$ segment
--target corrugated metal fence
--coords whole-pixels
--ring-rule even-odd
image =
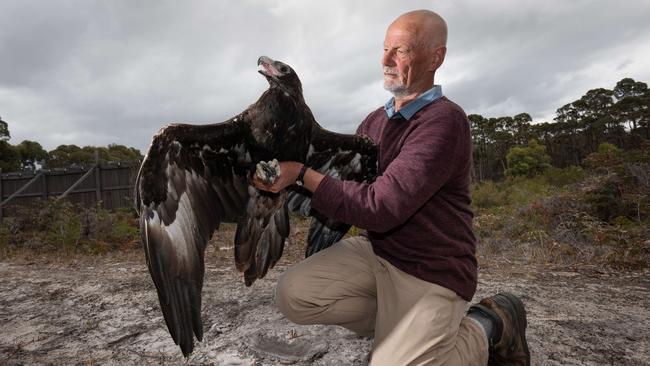
[[[17,173],[0,173],[0,218],[11,215],[11,206],[28,204],[39,199],[47,199],[51,197],[64,198],[88,206],[94,205],[100,202],[104,208],[111,210],[121,207],[132,206],[134,181],[139,166],[119,164],[97,164],[93,166],[82,168],[71,168],[63,170],[48,170],[35,172]]]

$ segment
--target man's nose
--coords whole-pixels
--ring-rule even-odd
[[[394,51],[390,50],[386,50],[388,51],[384,51],[384,52],[381,59],[381,63],[383,66],[387,66],[392,67],[396,65],[394,61]]]

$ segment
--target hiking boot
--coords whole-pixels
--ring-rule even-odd
[[[495,327],[494,343],[491,339],[490,341],[488,366],[507,365],[530,365],[530,354],[525,336],[525,332],[527,325],[526,312],[523,304],[521,300],[515,296],[509,293],[501,293],[481,300],[479,304],[473,306],[473,310],[485,314],[492,318],[496,314],[498,317]]]

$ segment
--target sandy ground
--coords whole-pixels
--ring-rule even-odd
[[[135,364],[294,365],[364,365],[371,347],[371,340],[359,338],[347,330],[332,326],[301,326],[290,323],[278,312],[273,303],[273,290],[279,273],[291,264],[292,255],[288,255],[266,277],[247,289],[228,256],[230,250],[210,249],[206,257],[206,278],[203,294],[204,339],[186,361],[167,332],[152,283],[140,251],[112,256],[63,260],[39,259],[29,262],[15,260],[0,262],[0,364],[99,364],[116,365]],[[618,273],[595,268],[583,269],[533,267],[521,264],[496,265],[486,263],[481,270],[476,299],[501,291],[510,291],[523,297],[529,313],[528,337],[534,365],[650,365],[650,272]],[[283,344],[284,351],[276,352],[269,349],[274,343]]]

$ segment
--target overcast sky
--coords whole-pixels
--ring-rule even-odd
[[[290,64],[301,77],[306,100],[321,125],[339,132],[353,132],[360,120],[391,97],[382,87],[380,59],[385,28],[398,14],[423,7],[437,12],[447,20],[449,31],[447,59],[436,75],[436,84],[443,84],[443,92],[468,112],[493,117],[529,112],[535,121],[551,120],[557,108],[580,97],[589,89],[600,87],[611,88],[624,76],[650,83],[650,1],[511,0],[369,1],[330,0],[323,2],[301,0],[229,1],[111,1],[1,0],[0,5],[0,116],[8,123],[14,145],[25,139],[39,141],[48,151],[61,144],[92,145],[122,144],[140,149],[144,153],[154,132],[169,122],[204,123],[220,122],[238,113],[254,102],[269,85],[257,71],[256,59],[263,54]]]

